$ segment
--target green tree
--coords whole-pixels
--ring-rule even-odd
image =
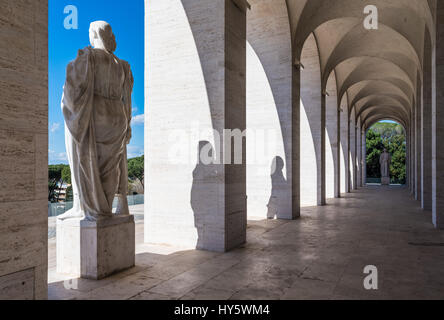
[[[52,202],[56,202],[58,197],[58,196],[55,191],[57,189],[62,177],[62,172],[64,165],[50,165],[48,168],[48,201]]]
[[[59,187],[65,183],[71,183],[71,177],[70,173],[69,166],[64,164],[60,164],[56,165],[48,165],[48,201],[53,202],[59,202],[59,195],[56,191]]]
[[[393,123],[384,123],[380,122],[371,127],[368,131],[366,136],[367,158],[367,177],[372,178],[380,178],[380,172],[379,157],[385,147],[392,157],[390,171],[392,182],[396,183],[405,184],[406,180],[406,168],[405,164],[406,158],[406,152],[405,133],[404,129],[401,125]]]
[[[61,178],[65,183],[69,184],[73,183],[71,181],[71,173],[70,168],[69,166],[65,166],[62,170],[61,174]]]
[[[134,158],[128,160],[128,178],[133,180],[138,179],[141,183],[144,188],[144,157],[142,154],[142,156]]]

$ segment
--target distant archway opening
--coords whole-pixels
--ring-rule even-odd
[[[390,184],[404,185],[406,182],[406,131],[404,127],[397,122],[390,120],[382,120],[372,125],[366,132],[366,184],[380,184],[381,182],[380,156],[385,147],[391,156],[390,171]]]

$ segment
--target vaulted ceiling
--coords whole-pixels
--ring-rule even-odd
[[[425,51],[430,52],[434,37],[434,22],[431,8],[436,0],[287,0],[293,44],[294,56],[299,59],[306,40],[312,32],[317,42],[321,67],[321,78],[324,91],[332,71],[336,77],[339,103],[346,96],[350,111],[355,110],[356,119],[360,117],[363,124],[367,126],[381,119],[393,119],[407,127],[411,120],[411,112],[416,103],[423,78],[424,60]],[[377,6],[379,17],[379,29],[370,31],[364,27],[364,20],[368,14],[363,13],[367,5]],[[426,43],[430,43],[428,49]]]

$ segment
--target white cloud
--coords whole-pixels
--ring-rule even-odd
[[[128,159],[138,157],[144,154],[144,148],[139,146],[133,145],[128,145],[127,148],[127,157]]]
[[[132,118],[131,123],[133,125],[143,125],[145,120],[145,118],[144,114],[140,114],[142,115],[137,115]]]
[[[56,123],[52,123],[49,130],[51,130],[49,131],[53,133],[55,132],[60,128],[61,124],[57,122]]]
[[[58,153],[54,151],[49,149],[48,152],[49,160],[52,161],[68,161],[66,152]]]

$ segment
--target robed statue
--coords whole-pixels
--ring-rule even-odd
[[[131,138],[131,96],[133,85],[133,79],[130,66],[127,62],[120,59],[114,54],[116,47],[115,37],[111,27],[107,22],[101,21],[91,23],[89,33],[91,45],[79,51],[77,58],[68,65],[66,72],[66,78],[61,105],[65,121],[65,141],[72,178],[73,200],[73,208],[58,219],[81,218],[91,221],[108,218],[114,214],[129,215],[127,199],[128,178],[127,163],[127,145]],[[116,212],[112,211],[113,200],[117,196],[118,202]]]
[[[384,147],[384,150],[382,154],[380,155],[379,164],[380,162],[381,177],[384,178],[389,178],[390,176],[390,169],[391,157],[390,155]]]

